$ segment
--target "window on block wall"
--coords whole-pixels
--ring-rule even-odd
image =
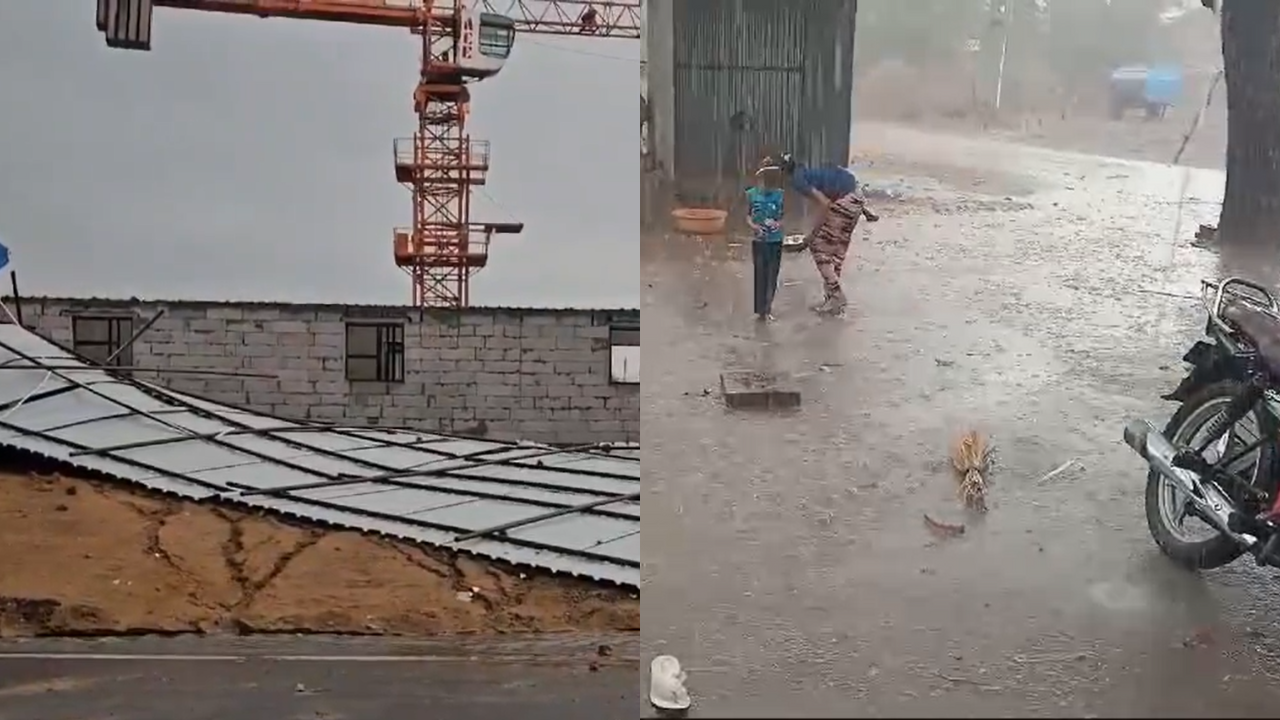
[[[611,382],[618,384],[640,384],[640,329],[638,325],[613,325],[610,329],[610,352]]]
[[[134,333],[133,318],[118,316],[77,316],[72,318],[72,347],[76,353],[102,365],[125,367],[133,365],[132,347],[126,345]]]
[[[346,378],[351,381],[393,382],[397,383],[405,381],[404,354],[404,325],[400,323],[353,323],[346,324],[346,357],[345,362]]]

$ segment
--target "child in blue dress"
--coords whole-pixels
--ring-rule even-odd
[[[748,222],[753,232],[752,255],[754,274],[754,311],[760,321],[773,321],[771,309],[777,286],[783,251],[783,231],[782,226],[784,193],[782,187],[783,172],[781,166],[767,158],[756,172],[756,184],[746,190],[748,205]]]

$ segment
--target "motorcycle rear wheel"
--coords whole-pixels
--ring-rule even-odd
[[[1170,482],[1153,469],[1149,473],[1145,495],[1145,508],[1149,531],[1162,552],[1177,564],[1189,570],[1201,570],[1222,567],[1239,558],[1246,551],[1232,539],[1215,531],[1205,523],[1212,534],[1202,540],[1191,539],[1179,525],[1191,517],[1184,513],[1178,518],[1173,515],[1175,505],[1185,505],[1185,500],[1179,501],[1181,494]],[[1225,380],[1201,388],[1193,392],[1174,414],[1164,429],[1164,435],[1177,447],[1202,443],[1210,421],[1217,417],[1241,390],[1241,383]],[[1272,423],[1255,409],[1230,430],[1224,454],[1229,454],[1257,437],[1260,432],[1276,433]],[[1275,443],[1264,443],[1249,461],[1253,467],[1240,467],[1246,477],[1251,477],[1254,485],[1274,482],[1277,457]],[[1247,424],[1253,427],[1243,438],[1237,437]],[[1264,490],[1270,491],[1270,487],[1259,487]]]

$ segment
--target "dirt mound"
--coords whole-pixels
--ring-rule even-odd
[[[550,574],[520,570],[352,532],[303,527],[236,510],[131,492],[111,484],[53,476],[0,474],[0,635],[221,631],[422,634],[581,630],[638,630],[639,600],[635,593]]]

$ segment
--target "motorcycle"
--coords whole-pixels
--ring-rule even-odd
[[[1175,390],[1162,398],[1181,403],[1162,432],[1147,420],[1131,420],[1124,429],[1124,442],[1148,462],[1149,472],[1145,493],[1145,510],[1150,533],[1162,552],[1179,565],[1194,570],[1217,568],[1228,564],[1249,552],[1259,566],[1280,567],[1280,407],[1280,304],[1265,287],[1239,278],[1228,278],[1221,282],[1203,281],[1201,297],[1208,315],[1204,340],[1197,341],[1183,357],[1190,370]],[[1207,524],[1209,531],[1203,538],[1184,527],[1191,518]]]

